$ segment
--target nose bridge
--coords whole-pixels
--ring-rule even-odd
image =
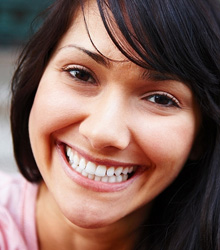
[[[127,147],[129,143],[130,137],[129,132],[126,121],[126,107],[125,102],[123,97],[120,93],[113,91],[106,91],[105,93],[100,95],[95,101],[93,101],[89,109],[89,113],[87,117],[81,122],[80,127],[80,133],[88,139],[93,147],[99,149],[109,147],[115,147],[119,149],[123,149]]]

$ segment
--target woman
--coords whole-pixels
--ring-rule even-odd
[[[29,249],[185,249],[195,250],[220,249],[219,215],[220,147],[219,127],[220,123],[220,82],[220,27],[219,2],[214,0],[122,1],[111,0],[107,1],[81,1],[59,0],[50,8],[48,16],[43,25],[24,50],[12,84],[12,98],[11,119],[15,156],[22,174],[29,182],[17,177],[16,182],[21,194],[28,193],[26,197],[22,199],[21,212],[14,213],[15,206],[5,206],[8,218],[14,221],[21,238]],[[4,197],[10,197],[10,190],[4,193]],[[28,221],[28,207],[32,212]],[[7,177],[7,183],[12,183],[11,179]]]

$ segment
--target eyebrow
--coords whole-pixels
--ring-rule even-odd
[[[84,48],[73,44],[69,44],[59,49],[60,50],[68,48],[73,48],[77,49],[81,51],[87,55],[99,64],[100,64],[108,68],[110,68],[110,61],[112,61],[100,53],[98,52],[93,52]],[[155,71],[146,69],[140,76],[140,79],[147,80],[157,81],[160,82],[170,80],[174,80],[179,81],[179,79],[173,75],[165,74]]]
[[[85,53],[86,54],[98,63],[108,68],[110,67],[110,60],[102,55],[102,54],[90,51],[82,47],[75,45],[72,44],[65,46],[59,49],[61,50],[67,48],[75,48]]]

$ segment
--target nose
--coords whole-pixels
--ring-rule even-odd
[[[90,105],[88,114],[80,124],[79,128],[79,132],[89,141],[91,145],[94,149],[99,150],[110,147],[111,148],[113,147],[122,150],[126,148],[129,144],[130,140],[130,134],[129,129],[127,125],[126,118],[126,113],[123,102],[119,96],[118,98],[114,95],[109,95],[108,97],[104,96],[99,99],[94,103]]]

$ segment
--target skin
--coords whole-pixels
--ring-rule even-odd
[[[99,55],[89,39],[81,11],[78,12],[71,26],[58,45],[41,79],[32,108],[29,121],[29,129],[31,144],[36,161],[44,180],[40,187],[37,205],[37,226],[40,249],[74,249],[78,250],[95,249],[132,249],[139,232],[138,228],[147,217],[152,201],[160,193],[174,180],[181,170],[190,153],[199,128],[199,111],[190,88],[183,83],[172,79],[161,81],[154,79],[155,72],[149,72],[129,61],[118,51],[106,33],[94,1],[89,2],[90,7],[85,9],[85,15],[92,41],[101,53],[111,60],[105,59],[105,64],[101,63],[90,56],[84,50],[95,53]],[[67,144],[85,157],[109,162],[114,161],[119,163],[136,165],[144,169],[139,175],[124,188],[117,191],[100,192],[80,185],[71,179],[64,170],[65,164],[57,147],[57,140]],[[66,70],[74,66],[89,71],[84,80],[74,77],[76,72]],[[163,105],[155,101],[155,95],[169,94],[168,105]]]

